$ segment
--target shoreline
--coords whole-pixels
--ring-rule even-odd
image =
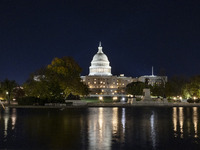
[[[131,104],[123,103],[89,103],[86,105],[79,105],[63,106],[40,106],[24,105],[5,105],[5,107],[12,108],[59,108],[57,109],[66,108],[82,108],[99,107],[123,107],[127,108],[134,107],[200,107],[200,103],[135,103]],[[1,106],[0,109],[2,108]]]

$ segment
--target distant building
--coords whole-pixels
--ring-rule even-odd
[[[164,85],[167,81],[167,76],[158,76],[154,75],[153,70],[153,66],[152,69],[152,75],[148,75],[140,76],[138,79],[138,81],[143,82],[148,82],[149,85],[153,85],[152,86],[156,84],[159,85],[163,83]]]
[[[111,68],[110,63],[107,57],[103,52],[102,50],[101,41],[99,44],[98,51],[94,56],[91,62],[91,66],[89,68],[89,75],[87,76],[83,76],[81,77],[83,82],[87,84],[90,90],[91,91],[90,96],[99,95],[108,96],[121,95],[125,94],[125,89],[126,85],[132,82],[133,82],[134,79],[131,77],[125,77],[123,73],[119,76],[113,76],[111,73]]]

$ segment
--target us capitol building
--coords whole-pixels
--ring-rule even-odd
[[[81,76],[83,82],[85,82],[88,86],[91,92],[90,91],[90,96],[101,95],[105,96],[124,95],[125,93],[125,89],[126,85],[134,81],[132,77],[126,77],[122,74],[119,76],[113,76],[111,73],[111,68],[110,63],[107,56],[103,53],[103,48],[101,45],[101,41],[99,44],[98,51],[94,56],[91,62],[91,66],[89,68],[89,75],[87,76]]]
[[[100,42],[98,47],[98,51],[94,56],[91,62],[91,66],[89,68],[89,75],[87,76],[81,76],[82,81],[86,84],[87,84],[90,90],[90,96],[100,96],[98,95],[107,96],[125,96],[125,89],[126,85],[132,82],[136,82],[139,81],[144,82],[146,76],[142,76],[138,78],[126,77],[122,74],[118,76],[114,75],[113,74],[112,76],[110,63],[107,56],[103,53],[103,47],[101,46],[101,42]],[[151,80],[153,79],[155,82],[158,76],[154,76],[154,78],[148,78],[151,81],[148,83],[152,83]]]

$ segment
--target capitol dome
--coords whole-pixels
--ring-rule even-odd
[[[102,49],[101,43],[100,41],[97,54],[95,54],[91,62],[91,66],[89,68],[89,72],[90,70],[89,76],[97,75],[98,76],[109,76],[113,75],[111,73],[111,67],[109,65],[110,63],[107,57],[103,52]]]

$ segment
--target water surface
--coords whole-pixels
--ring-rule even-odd
[[[118,149],[195,149],[200,149],[200,108],[196,107],[151,107],[115,108],[98,108],[85,108],[55,109],[34,109],[6,108],[6,110],[0,109],[0,149],[84,149],[92,150],[97,149],[103,150]]]

